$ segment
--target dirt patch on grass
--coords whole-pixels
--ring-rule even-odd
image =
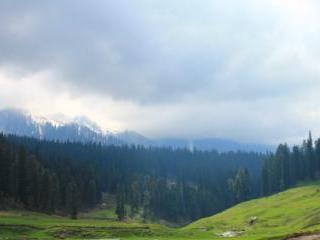
[[[148,227],[132,227],[126,228],[120,227],[122,228],[116,227],[72,227],[56,227],[52,228],[47,232],[52,236],[59,239],[72,238],[91,238],[104,237],[102,238],[108,237],[108,238],[112,237],[116,237],[139,236],[150,236],[154,235],[153,231]]]
[[[299,235],[287,238],[285,239],[288,240],[320,240],[320,233],[316,233],[318,234],[311,234],[303,235]]]
[[[18,214],[13,212],[5,211],[0,211],[0,216],[18,216]]]

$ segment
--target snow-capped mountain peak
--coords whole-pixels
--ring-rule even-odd
[[[26,136],[35,138],[65,142],[66,141],[86,143],[99,143],[105,145],[119,145],[128,144],[163,147],[183,148],[191,151],[195,148],[201,150],[210,150],[215,149],[220,152],[244,150],[245,151],[254,151],[263,152],[271,150],[274,148],[271,146],[252,144],[242,144],[231,140],[214,138],[186,140],[187,139],[174,139],[170,138],[166,139],[150,139],[136,132],[130,131],[114,132],[108,131],[104,131],[95,123],[86,117],[78,117],[70,118],[60,114],[58,115],[46,117],[33,115],[23,110],[11,109],[6,109],[4,110],[0,110],[0,133],[8,134],[12,134],[20,136]]]
[[[38,116],[29,114],[31,115],[30,116],[33,122],[34,122],[40,125],[50,124],[55,127],[60,127],[67,124],[69,122],[65,121],[52,119],[42,116]]]
[[[78,124],[78,125],[86,127],[91,130],[95,132],[100,134],[104,134],[104,130],[103,132],[99,125],[97,124],[86,117],[84,116],[77,116],[73,118],[73,122]]]
[[[10,134],[33,137],[40,139],[81,142],[85,143],[90,142],[95,142],[105,144],[120,144],[122,141],[113,134],[109,132],[107,133],[103,132],[97,124],[85,117],[81,117],[69,118],[61,115],[58,117],[56,116],[51,118],[42,116],[34,115],[22,110],[12,109],[7,109],[3,110],[0,110],[0,131],[6,134]]]

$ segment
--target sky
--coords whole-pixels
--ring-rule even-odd
[[[267,143],[276,143],[280,142],[297,143],[311,130],[316,137],[320,135],[320,14],[320,2],[315,0],[223,0],[86,0],[73,1],[69,0],[39,1],[2,0],[0,4],[0,108],[21,108],[38,115],[49,116],[60,114],[68,116],[86,116],[99,124],[102,128],[117,131],[130,129],[152,138],[169,137],[194,138],[212,137],[227,138],[244,142]]]

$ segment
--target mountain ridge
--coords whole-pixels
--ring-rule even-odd
[[[205,151],[215,150],[219,152],[238,151],[244,151],[265,152],[274,150],[273,146],[258,144],[248,144],[242,143],[232,140],[217,138],[202,138],[189,140],[181,138],[168,138],[152,139],[144,136],[136,132],[127,130],[119,132],[114,132],[110,130],[104,130],[96,123],[84,116],[78,116],[71,119],[51,118],[33,115],[24,110],[14,109],[2,109],[0,112],[0,132],[7,134],[12,134],[20,136],[26,136],[41,139],[61,141],[69,141],[85,143],[100,143],[104,145],[142,145],[148,147],[165,147],[189,149],[191,152],[195,149]]]

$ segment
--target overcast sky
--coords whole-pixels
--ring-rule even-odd
[[[210,137],[224,137],[247,142],[276,143],[280,141],[297,142],[311,129],[316,136],[320,135],[320,15],[320,2],[315,0],[200,0],[103,0],[71,1],[65,0],[37,1],[1,0],[0,5],[0,108],[14,107],[25,109],[39,115],[64,114],[68,116],[85,115],[107,129],[121,130],[126,129],[134,130],[149,137],[183,137],[187,138]]]

